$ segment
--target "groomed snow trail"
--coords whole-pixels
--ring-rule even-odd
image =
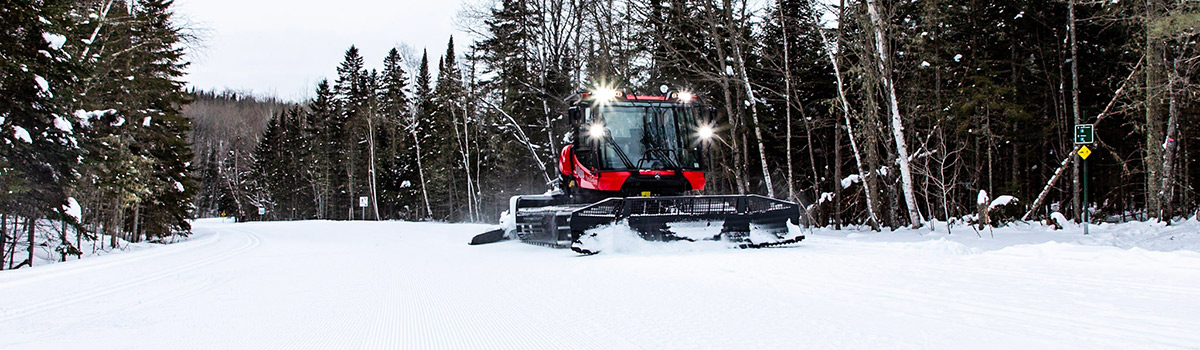
[[[1200,252],[1164,252],[1062,243],[998,245],[991,241],[975,246],[945,239],[895,241],[815,235],[795,247],[737,251],[706,245],[651,244],[594,256],[509,242],[468,247],[469,238],[488,226],[389,222],[305,222],[236,224],[200,221],[190,242],[22,270],[0,272],[0,349],[270,349],[547,349],[1133,349],[1200,349]]]

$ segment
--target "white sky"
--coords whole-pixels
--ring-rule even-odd
[[[444,54],[450,34],[454,34],[457,52],[461,52],[471,39],[454,29],[454,17],[461,7],[461,0],[177,0],[177,14],[191,27],[200,29],[203,37],[201,45],[190,49],[189,85],[202,89],[230,89],[296,100],[310,97],[318,81],[324,78],[333,79],[346,49],[353,44],[359,48],[368,68],[380,68],[387,51],[402,43],[410,44],[419,59],[421,48],[428,48],[431,62]]]

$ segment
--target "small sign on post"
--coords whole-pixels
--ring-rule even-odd
[[[1075,126],[1075,133],[1074,144],[1080,144],[1085,145],[1094,143],[1094,124],[1079,124]]]
[[[1087,158],[1093,153],[1087,145],[1094,144],[1094,124],[1080,124],[1075,125],[1074,144],[1080,145],[1079,150],[1075,153],[1080,157],[1082,172],[1082,187],[1081,191],[1082,203],[1083,208],[1079,212],[1085,236],[1089,233],[1088,223],[1090,219],[1088,210],[1089,206],[1087,197],[1088,191]]]
[[[265,207],[259,207],[258,210],[258,214],[261,215],[265,215],[266,211]]]
[[[1089,157],[1092,152],[1085,144],[1083,147],[1082,145],[1077,153],[1077,155],[1082,158],[1081,159],[1085,160]]]
[[[369,201],[368,202],[368,197],[364,196],[360,196],[362,197],[359,197],[359,207],[364,208],[368,207]]]

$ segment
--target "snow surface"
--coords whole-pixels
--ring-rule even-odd
[[[633,239],[616,251],[581,258],[572,252],[509,242],[478,246],[465,244],[488,225],[387,222],[332,222],[242,223],[202,220],[194,223],[196,235],[184,243],[0,273],[0,349],[120,348],[155,349],[172,348],[259,349],[265,348],[568,349],[1150,349],[1183,349],[1200,347],[1200,252],[1200,223],[1194,219],[1170,225],[1143,223],[1097,226],[1091,236],[1029,224],[995,229],[996,239],[978,238],[968,226],[955,227],[952,234],[913,230],[878,233],[859,229],[812,231],[803,243],[783,248],[741,250],[682,243],[651,243]]]

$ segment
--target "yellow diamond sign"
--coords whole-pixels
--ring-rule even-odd
[[[1081,158],[1085,160],[1089,157],[1092,152],[1086,145],[1080,148],[1077,153]]]

